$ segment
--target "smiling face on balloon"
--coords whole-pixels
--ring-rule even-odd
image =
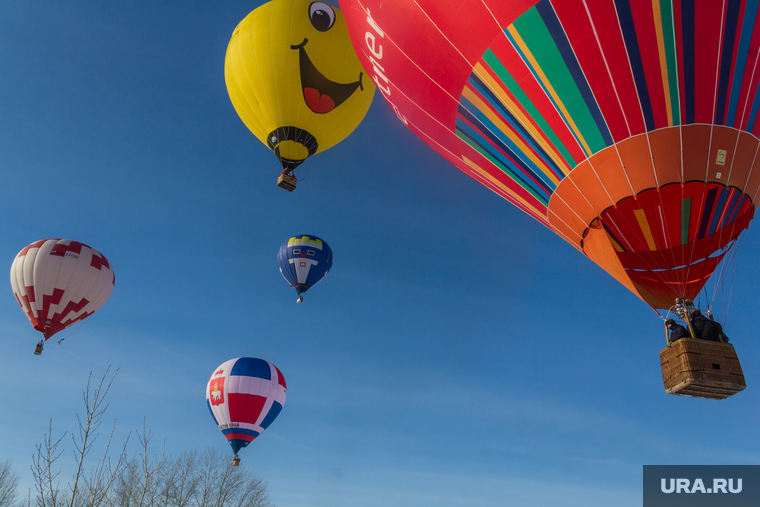
[[[339,9],[323,2],[303,0],[274,0],[255,10],[238,25],[228,47],[225,69],[228,91],[238,114],[253,132],[274,151],[285,167],[294,167],[310,156],[323,151],[340,142],[360,123],[370,106],[375,90],[374,83],[367,77],[351,44],[345,19]]]
[[[330,39],[337,38],[339,44],[350,44],[342,15],[328,4],[321,2],[312,2],[308,8],[309,21],[312,27],[312,44],[307,48],[310,39],[306,37],[298,44],[291,45],[291,49],[298,51],[300,80],[304,100],[310,110],[318,114],[325,114],[331,112],[344,103],[358,91],[363,91],[364,72],[359,71],[355,82],[343,83],[332,80],[317,68],[309,55],[310,51],[317,56],[324,51],[325,47],[319,45],[322,34],[326,34]],[[335,27],[337,19],[339,26]],[[336,33],[332,34],[333,29]]]

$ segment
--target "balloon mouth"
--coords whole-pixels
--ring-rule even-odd
[[[267,136],[267,145],[275,154],[284,169],[292,171],[302,163],[309,157],[313,156],[318,151],[318,143],[315,137],[307,131],[293,126],[284,126],[271,131]]]
[[[359,72],[359,77],[356,82],[343,84],[332,81],[323,75],[312,62],[305,49],[308,39],[304,38],[303,42],[298,45],[291,45],[291,49],[299,51],[299,63],[302,89],[304,100],[311,111],[318,114],[324,114],[332,111],[346,101],[357,89],[364,90],[362,83],[363,72]]]
[[[300,284],[295,286],[295,290],[299,296],[302,292],[306,292],[309,288],[308,286],[303,284]]]

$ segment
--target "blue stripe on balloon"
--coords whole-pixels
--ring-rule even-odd
[[[458,119],[456,125],[459,132],[467,137],[477,144],[480,148],[494,158],[503,169],[524,188],[530,188],[540,195],[535,196],[545,204],[543,205],[548,205],[550,194],[546,189],[527,177],[528,174],[535,174],[515,153],[513,149],[511,149],[503,142],[485,130],[481,132],[473,128],[462,120]],[[463,108],[460,103],[459,113],[475,124],[481,123],[471,113]],[[487,137],[496,144],[501,146],[507,155],[495,149],[486,140]]]
[[[240,358],[235,363],[230,374],[234,376],[247,376],[271,380],[271,371],[269,363],[261,359],[253,358]]]
[[[724,205],[730,191],[728,188],[724,188],[720,195],[717,205],[716,204],[715,209],[709,230],[708,235],[710,235],[714,233],[718,224],[719,219],[724,209]]]
[[[730,218],[734,211],[739,201],[741,196],[741,192],[735,190],[728,205],[726,209],[727,209],[723,222],[719,226],[721,229],[726,226],[730,222]]]
[[[521,168],[523,173],[532,175],[537,183],[529,183],[532,187],[546,194],[547,202],[556,187],[553,182],[544,180],[545,176],[533,162],[523,155],[522,150],[517,147],[512,140],[505,136],[499,136],[494,132],[501,132],[486,115],[466,99],[463,96],[460,100],[459,113],[474,125],[481,125],[478,134],[484,138],[490,139],[493,143],[509,154],[515,164]],[[493,156],[500,159],[504,163],[509,163],[504,154],[492,147],[487,143],[478,143]],[[460,128],[467,130],[469,126],[462,124]]]
[[[647,131],[651,131],[655,129],[654,118],[641,55],[630,3],[628,0],[617,0],[615,5],[629,60],[646,125]]]
[[[695,34],[695,9],[694,2],[681,2],[681,9],[682,42],[683,46],[682,54],[683,58],[684,92],[684,105],[683,103],[685,121],[684,124],[690,124],[694,123],[695,115],[695,50],[694,42]]]
[[[536,8],[562,57],[566,66],[583,98],[588,110],[595,122],[598,130],[605,143],[605,147],[613,144],[612,137],[598,104],[576,57],[572,47],[552,5],[549,1],[544,0],[536,4]]]
[[[518,132],[523,141],[531,147],[558,179],[563,179],[564,175],[559,169],[554,160],[550,158],[543,148],[536,141],[530,132],[528,132],[525,128],[503,104],[496,96],[478,77],[472,74],[469,81],[473,88],[487,101],[500,112],[502,117],[506,120],[509,125]],[[460,105],[466,105],[461,103],[464,98],[460,101]],[[504,137],[496,134],[499,138]]]
[[[727,223],[729,224],[733,222],[736,218],[739,212],[747,198],[747,196],[746,195],[742,195],[742,197],[739,202],[738,201],[732,213],[730,218]]]
[[[250,435],[254,437],[258,437],[261,433],[254,430],[242,428],[229,428],[221,431],[226,435],[232,433],[243,434]],[[280,405],[280,409],[282,408]]]
[[[710,215],[714,207],[715,200],[718,188],[712,188],[707,194],[701,219],[700,224],[698,235],[698,239],[703,239],[707,231],[708,224]]]
[[[522,168],[514,161],[500,153],[495,153],[489,149],[490,147],[484,146],[485,142],[483,137],[475,130],[460,120],[457,120],[457,133],[461,139],[467,138],[479,148],[489,155],[494,158],[493,163],[521,186],[526,189],[530,189],[536,193],[535,197],[539,200],[546,206],[548,205],[548,196],[531,181],[526,178],[526,175]]]
[[[727,124],[724,118],[725,108],[727,100],[728,86],[731,75],[734,47],[736,40],[736,31],[738,24],[740,4],[739,0],[729,0],[728,6],[723,40],[724,40],[721,57],[719,83],[716,100],[715,123],[724,125]]]
[[[283,407],[278,402],[274,401],[269,411],[264,419],[261,424],[262,428],[266,429],[271,423],[279,414]]]
[[[734,126],[737,103],[741,89],[745,67],[748,56],[750,43],[754,30],[758,8],[760,0],[748,0],[745,7],[745,12],[737,56],[736,60],[728,114],[726,125]]]

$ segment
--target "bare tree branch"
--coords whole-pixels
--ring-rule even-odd
[[[9,507],[14,501],[17,493],[18,481],[18,476],[13,469],[10,459],[0,463],[0,507]]]
[[[116,420],[112,427],[101,458],[86,472],[90,452],[99,436],[98,431],[109,406],[106,399],[118,371],[109,378],[109,366],[96,388],[91,388],[92,372],[89,377],[83,396],[86,411],[82,417],[77,416],[79,434],[71,437],[74,447],[75,471],[66,493],[60,490],[55,464],[63,452],[61,444],[68,431],[54,442],[52,434],[52,419],[48,430],[31,461],[36,493],[33,507],[275,507],[269,499],[265,482],[239,467],[230,467],[228,455],[212,449],[199,453],[195,450],[183,453],[176,459],[167,457],[163,448],[155,454],[150,446],[155,434],[148,430],[144,419],[142,431],[136,433],[140,448],[132,457],[127,457],[131,433],[127,437],[114,461],[109,456],[113,442]],[[8,462],[0,464],[0,507],[10,507],[15,498],[17,481]],[[26,504],[17,507],[32,507],[31,490]],[[5,494],[4,483],[9,493]]]

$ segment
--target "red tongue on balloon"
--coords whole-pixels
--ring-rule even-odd
[[[332,98],[325,94],[325,95],[320,94],[319,91],[313,88],[304,88],[304,97],[310,109],[316,113],[326,113],[334,109],[335,104]]]

